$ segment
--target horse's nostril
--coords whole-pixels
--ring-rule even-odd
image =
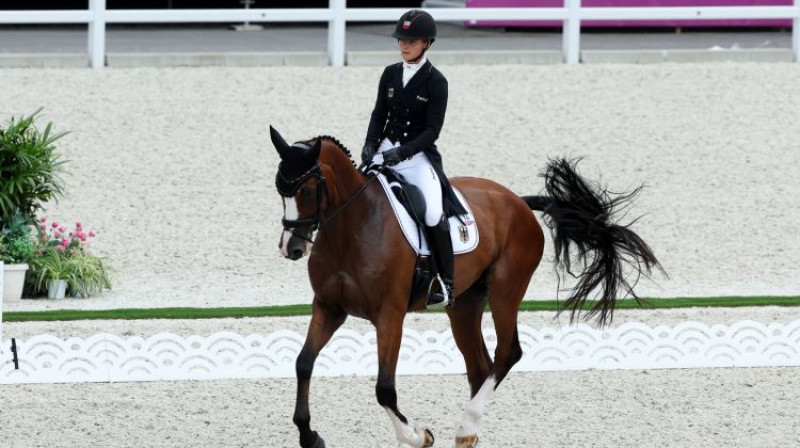
[[[303,251],[299,249],[296,249],[291,252],[290,257],[293,260],[297,260],[301,258],[303,254]]]

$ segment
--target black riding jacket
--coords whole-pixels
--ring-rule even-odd
[[[448,94],[448,83],[443,74],[428,61],[423,65],[404,87],[402,83],[403,63],[397,63],[386,67],[381,77],[375,106],[371,116],[365,144],[377,148],[384,137],[401,145],[400,156],[404,161],[420,152],[425,153],[436,171],[443,188],[445,214],[450,215],[467,213],[457,200],[443,171],[442,158],[435,144],[443,125],[447,106]]]

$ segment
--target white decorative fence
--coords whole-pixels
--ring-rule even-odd
[[[89,0],[89,10],[55,11],[0,11],[0,24],[88,24],[88,46],[89,64],[96,69],[105,65],[105,31],[107,23],[177,23],[206,22],[210,23],[251,22],[328,22],[328,52],[330,65],[343,67],[345,60],[345,31],[347,22],[385,21],[395,22],[406,10],[398,8],[347,8],[345,0],[330,0],[328,8],[302,9],[248,9],[106,10],[106,0]],[[427,10],[438,20],[454,21],[471,20],[550,20],[563,22],[563,61],[571,64],[578,63],[580,56],[580,33],[582,21],[648,20],[771,19],[793,19],[792,51],[794,61],[800,61],[800,0],[795,0],[793,6],[690,7],[581,7],[581,0],[564,0],[563,8],[435,8]]]
[[[15,369],[11,351],[4,350],[0,359],[0,384],[30,383],[198,380],[245,378],[291,378],[295,376],[294,364],[305,337],[291,331],[278,331],[270,334],[242,336],[234,333],[219,333],[206,337],[197,336],[183,337],[172,334],[158,334],[147,338],[135,337],[124,338],[109,334],[98,334],[87,339],[75,338],[62,339],[46,335],[16,341],[19,369]],[[636,322],[601,331],[585,325],[537,329],[521,326],[519,335],[524,355],[513,371],[557,371],[599,369],[650,369],[775,366],[800,366],[800,320],[784,325],[742,321],[729,326],[687,322],[676,325],[651,327]],[[419,332],[407,330],[403,338],[398,369],[399,375],[436,374],[459,374],[465,372],[463,360],[449,332]],[[364,334],[342,329],[319,355],[314,372],[318,376],[377,375],[377,351],[374,331]],[[494,333],[487,328],[487,345],[492,353],[496,344]]]

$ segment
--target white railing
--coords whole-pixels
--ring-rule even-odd
[[[243,335],[226,331],[206,336],[195,335],[186,337],[165,333],[144,337],[124,337],[102,333],[86,338],[59,338],[49,334],[16,340],[17,363],[12,362],[12,354],[0,355],[0,384],[146,381],[276,378],[295,378],[295,361],[304,344],[305,336],[292,331],[280,330],[272,333]],[[556,328],[533,328],[521,325],[518,332],[523,355],[513,371],[526,372],[588,370],[759,367],[800,367],[800,321],[764,324],[753,321],[743,321],[728,325],[711,325],[695,322],[685,322],[672,326],[652,326],[631,322],[603,330],[581,325]],[[463,374],[466,367],[450,331],[417,331],[405,328],[399,353],[397,375],[424,375]],[[361,333],[342,328],[321,352],[314,368],[315,376],[377,376],[376,331]],[[487,326],[484,330],[488,351],[493,354],[497,343],[496,332]]]
[[[379,21],[394,22],[406,11],[400,8],[371,8],[347,9],[345,0],[330,0],[328,8],[304,9],[253,9],[107,10],[105,0],[90,0],[88,11],[0,11],[0,24],[60,24],[85,23],[89,25],[88,50],[90,66],[97,68],[104,66],[106,23],[262,22],[328,22],[328,47],[329,63],[334,66],[343,66],[345,61],[345,30],[347,22]],[[793,61],[800,61],[800,0],[794,0],[793,6],[692,7],[581,7],[581,0],[564,0],[563,8],[437,8],[427,10],[438,20],[454,21],[469,20],[550,20],[563,22],[563,61],[570,64],[579,63],[581,22],[585,20],[701,20],[724,19],[793,19],[792,47]]]

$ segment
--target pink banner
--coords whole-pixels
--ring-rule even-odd
[[[727,26],[782,27],[792,27],[792,19],[762,19],[758,20],[744,19],[738,20],[655,20],[583,21],[581,26],[594,27],[704,27]],[[793,5],[793,0],[582,0],[581,4],[585,7],[686,7],[709,6],[789,6]],[[466,7],[471,8],[502,7],[541,7],[546,8],[563,7],[563,0],[468,0]],[[563,23],[556,21],[479,21],[475,23],[468,22],[467,26],[552,27],[561,27]]]

